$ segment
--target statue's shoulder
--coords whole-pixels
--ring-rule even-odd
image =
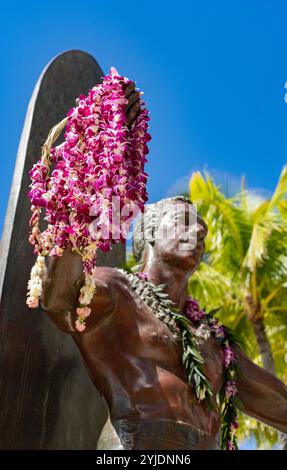
[[[109,267],[97,267],[95,271],[95,294],[92,301],[93,305],[106,303],[110,305],[110,303],[115,304],[119,298],[123,296],[126,297],[128,291],[131,291],[131,287],[128,279],[126,275],[124,274],[125,272],[117,268]]]
[[[110,287],[114,287],[122,285],[128,285],[128,279],[126,274],[124,270],[118,268],[110,267],[97,267],[95,274],[97,283],[103,283]]]

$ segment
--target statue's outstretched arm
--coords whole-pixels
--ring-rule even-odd
[[[238,387],[238,396],[242,404],[242,411],[247,414],[271,426],[284,433],[287,433],[287,387],[278,379],[273,375],[264,369],[254,364],[243,352],[238,350],[236,354],[239,368]]]
[[[49,258],[47,277],[43,285],[43,289],[41,302],[41,306],[56,325],[62,330],[67,333],[78,333],[74,326],[77,319],[76,310],[79,305],[78,300],[80,294],[80,290],[84,282],[84,277],[81,257],[69,248],[67,248],[61,257]],[[87,320],[87,332],[93,324],[100,321],[101,316],[114,309],[116,298],[116,289],[112,286],[115,273],[114,268],[97,268],[96,281],[96,292],[93,298],[90,306],[92,310],[90,317]]]

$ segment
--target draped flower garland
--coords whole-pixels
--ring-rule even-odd
[[[221,416],[221,448],[229,450],[234,450],[238,448],[237,444],[236,433],[238,427],[237,406],[238,402],[237,395],[238,392],[236,382],[237,370],[236,357],[234,351],[234,347],[238,345],[231,330],[219,322],[212,314],[208,314],[200,308],[199,302],[191,297],[187,297],[186,306],[183,315],[198,328],[204,324],[208,326],[212,335],[223,349],[224,355],[224,382],[219,394],[219,400]],[[199,389],[203,387],[208,393],[208,399],[210,396],[210,387],[202,369],[201,368],[198,380],[199,385],[202,381],[202,386],[197,385]],[[196,395],[201,398],[200,394]]]
[[[43,268],[43,256],[60,256],[68,245],[82,257],[85,281],[80,293],[78,313],[76,328],[82,332],[85,328],[85,320],[91,311],[88,306],[94,294],[95,289],[94,276],[98,248],[107,252],[115,241],[125,241],[131,222],[132,216],[143,209],[147,198],[146,187],[147,175],[144,170],[148,150],[147,143],[150,139],[148,132],[149,114],[142,99],[140,99],[140,113],[129,128],[126,124],[126,106],[128,102],[125,93],[125,88],[131,81],[125,77],[119,75],[115,68],[111,68],[110,73],[104,78],[102,83],[91,89],[86,96],[79,97],[77,106],[71,109],[66,118],[52,129],[42,149],[42,157],[33,167],[29,173],[31,180],[29,196],[32,204],[31,229],[29,240],[38,256],[36,263],[37,269],[32,269],[28,289],[27,305],[32,308],[38,307],[42,290]],[[44,209],[47,228],[41,233],[40,224],[41,210]],[[64,142],[56,147],[51,146],[66,127]]]

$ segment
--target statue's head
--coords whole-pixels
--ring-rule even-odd
[[[146,259],[152,255],[156,259],[160,259],[166,261],[169,265],[180,268],[188,272],[193,272],[198,266],[204,253],[205,245],[204,241],[207,234],[207,227],[204,221],[197,212],[196,208],[187,198],[178,196],[173,198],[164,199],[154,204],[147,205],[144,214],[136,224],[133,242],[133,250],[136,261],[145,263]]]

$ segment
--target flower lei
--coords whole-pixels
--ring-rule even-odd
[[[236,397],[237,393],[236,378],[237,367],[235,354],[233,350],[233,346],[238,345],[231,330],[222,324],[210,314],[208,314],[200,308],[198,301],[188,296],[185,309],[183,313],[185,317],[197,327],[203,324],[208,326],[213,336],[222,347],[224,352],[224,382],[222,388],[219,393],[219,398],[221,417],[221,434],[220,438],[221,448],[229,450],[234,450],[238,448],[237,444],[236,433],[238,426],[238,421],[236,408],[237,402]],[[199,392],[197,392],[198,399],[205,398],[204,389],[207,389],[210,393],[210,387],[202,369],[203,360],[198,350],[196,351],[201,357],[198,365],[200,373],[193,376],[195,381],[198,385]],[[188,345],[186,345],[185,350],[188,350]],[[188,327],[186,331],[191,331]],[[203,394],[200,393],[203,388]],[[196,363],[197,357],[194,358]]]
[[[183,349],[183,362],[186,369],[188,381],[194,388],[197,398],[201,401],[205,399],[210,403],[213,395],[209,382],[203,370],[204,360],[198,348],[198,336],[200,328],[204,337],[204,327],[209,329],[210,332],[224,350],[224,382],[218,396],[221,416],[221,429],[220,444],[222,449],[230,450],[234,450],[238,449],[236,436],[236,432],[238,428],[237,407],[238,405],[236,379],[237,370],[236,359],[233,349],[237,344],[230,329],[223,325],[210,313],[208,314],[200,308],[198,301],[188,296],[184,311],[179,313],[172,307],[169,308],[171,314],[180,330]],[[149,283],[147,273],[140,272],[136,274],[140,279]],[[157,294],[159,285],[153,292],[160,297],[167,294]]]
[[[32,308],[37,308],[42,291],[43,269],[38,268],[45,256],[61,256],[65,248],[69,246],[82,257],[85,282],[80,292],[78,313],[76,328],[80,331],[85,330],[85,322],[91,311],[88,306],[94,294],[95,289],[94,274],[98,249],[108,251],[114,242],[120,240],[124,242],[131,223],[131,212],[143,211],[147,198],[146,187],[147,175],[144,171],[148,150],[147,146],[150,136],[147,131],[149,117],[144,102],[140,100],[141,111],[129,129],[126,124],[126,106],[128,101],[125,95],[124,86],[132,82],[121,75],[112,67],[110,73],[104,78],[102,83],[91,89],[86,96],[80,95],[77,106],[70,110],[66,118],[52,129],[42,149],[42,157],[33,167],[29,173],[31,180],[29,196],[31,201],[32,216],[30,220],[31,230],[29,240],[38,256],[36,263],[37,269],[32,269],[28,289],[27,305]],[[39,226],[42,209],[45,209],[45,219],[49,225],[42,233]],[[66,126],[65,139],[63,143],[53,148],[51,147],[60,134]],[[115,209],[117,214],[116,224],[113,219]],[[117,197],[117,208],[113,198]],[[125,212],[120,211],[125,205]]]

